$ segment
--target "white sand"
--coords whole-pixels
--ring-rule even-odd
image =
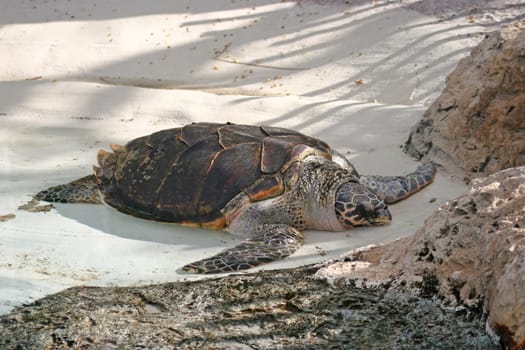
[[[222,0],[218,1],[39,1],[2,1],[0,10],[0,215],[15,213],[17,218],[0,224],[0,312],[73,285],[130,285],[195,278],[177,273],[178,267],[236,244],[238,240],[225,233],[185,228],[128,217],[104,206],[58,205],[49,213],[29,213],[15,209],[38,190],[89,174],[98,149],[158,130],[196,121],[225,121],[286,126],[323,139],[341,151],[348,151],[361,173],[398,174],[409,172],[418,165],[399,150],[411,127],[444,86],[444,78],[487,32],[521,16],[525,9],[522,1],[487,1],[480,7],[477,1],[407,1],[399,2],[367,1],[310,1],[286,2]],[[411,198],[391,207],[395,219],[390,226],[358,229],[342,233],[306,232],[306,243],[297,254],[285,260],[267,265],[266,269],[301,265],[337,256],[360,246],[390,241],[414,233],[428,215],[442,203],[456,196],[465,188],[441,173],[432,185]]]

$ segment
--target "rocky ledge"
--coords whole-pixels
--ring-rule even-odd
[[[76,287],[44,298],[0,317],[0,348],[4,350],[43,349],[313,349],[499,349],[484,332],[484,321],[479,312],[465,308],[449,307],[429,295],[419,295],[403,288],[389,288],[385,286],[369,289],[358,288],[350,284],[332,285],[323,280],[311,278],[318,268],[309,267],[282,271],[269,271],[194,282],[180,282],[140,287],[112,288]]]
[[[447,77],[446,86],[441,95],[425,113],[422,119],[412,130],[405,147],[406,152],[419,159],[430,160],[443,166],[448,172],[467,179],[488,175],[506,168],[525,165],[525,22],[519,22],[501,31],[490,34],[473,50],[469,56],[461,60],[455,70]]]
[[[525,166],[503,170],[481,180],[475,180],[467,193],[445,204],[426,220],[424,226],[413,236],[392,243],[355,252],[343,262],[337,262],[321,269],[316,273],[317,277],[333,281],[349,281],[353,284],[372,287],[380,285],[401,286],[409,285],[416,286],[431,286],[437,294],[454,304],[481,308],[488,316],[488,326],[506,347],[513,349],[525,349]]]

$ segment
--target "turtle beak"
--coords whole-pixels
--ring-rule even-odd
[[[376,225],[383,225],[390,222],[392,218],[392,216],[388,208],[386,207],[378,210],[377,211],[377,217],[373,219],[373,224]]]

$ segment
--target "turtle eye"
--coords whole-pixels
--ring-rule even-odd
[[[374,215],[373,212],[373,208],[370,204],[366,203],[367,204],[360,203],[356,206],[355,210],[356,214],[357,214],[363,217],[366,217],[370,215]]]

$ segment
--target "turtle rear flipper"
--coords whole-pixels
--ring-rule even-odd
[[[226,250],[212,257],[197,261],[184,266],[181,272],[190,273],[199,273],[204,274],[233,272],[247,269],[270,262],[282,259],[294,253],[303,244],[303,236],[300,231],[290,226],[282,224],[266,224],[255,227],[256,234],[235,247]]]
[[[415,171],[404,176],[361,176],[358,181],[372,190],[382,197],[385,203],[389,204],[397,202],[413,194],[432,182],[436,173],[436,167],[432,164],[419,165]]]
[[[102,203],[100,197],[96,181],[94,175],[89,175],[66,184],[55,186],[41,191],[34,196],[37,199],[49,202],[68,203],[77,203],[100,204]]]

